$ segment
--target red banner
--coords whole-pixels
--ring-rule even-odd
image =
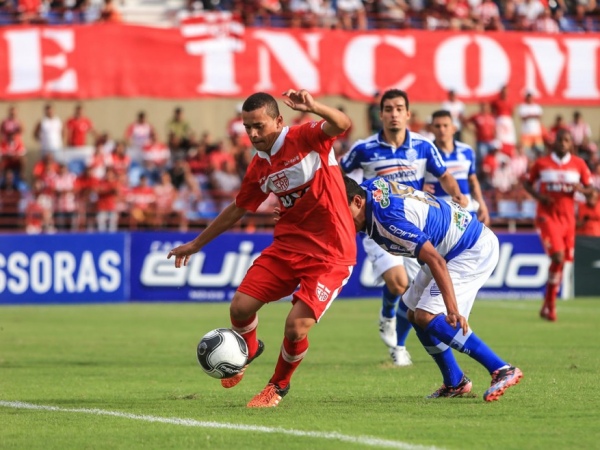
[[[316,95],[340,94],[352,99],[363,100],[370,98],[375,91],[395,87],[408,90],[412,102],[437,102],[446,97],[446,91],[453,89],[463,101],[476,101],[494,96],[502,85],[508,85],[511,100],[519,102],[526,91],[533,92],[539,103],[593,105],[600,105],[599,51],[600,34],[590,34],[457,33],[449,32],[403,31],[350,32],[321,30],[244,29],[242,25],[190,23],[175,29],[162,29],[108,24],[62,27],[6,27],[0,29],[0,97],[4,99],[44,98],[153,97],[169,98],[242,97],[257,91],[267,91],[278,95],[288,88],[305,88]]]

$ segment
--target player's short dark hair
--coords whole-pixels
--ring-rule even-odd
[[[452,117],[451,113],[447,110],[438,110],[434,112],[431,117],[431,119],[432,123],[434,119],[438,118],[447,117],[451,119],[452,119]]]
[[[570,130],[565,128],[559,128],[556,133],[555,140],[555,142],[557,142],[565,135],[569,135],[571,138],[572,141],[572,135]]]
[[[348,204],[350,204],[353,198],[357,195],[361,196],[362,198],[366,198],[366,193],[356,181],[349,177],[344,175],[344,180],[347,197]]]
[[[386,91],[385,91],[381,98],[380,105],[380,110],[383,111],[384,106],[384,102],[389,99],[392,99],[400,97],[404,98],[407,110],[409,110],[409,101],[407,92],[397,89],[391,89]]]
[[[280,114],[277,102],[274,97],[269,94],[263,92],[259,92],[251,95],[245,100],[242,106],[242,111],[250,112],[258,109],[264,107],[266,112],[269,117],[273,118],[277,118]]]

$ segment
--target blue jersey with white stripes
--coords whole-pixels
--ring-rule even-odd
[[[461,193],[465,195],[470,202],[471,198],[469,180],[469,176],[476,173],[475,153],[469,145],[459,141],[454,141],[454,148],[451,153],[447,153],[441,150],[439,152],[446,165],[448,172],[457,180]],[[451,197],[444,190],[436,175],[428,172],[425,177],[425,182],[433,185],[434,189],[434,195],[444,200],[451,201]]]
[[[422,189],[427,171],[438,177],[444,174],[446,170],[446,166],[439,152],[432,142],[421,135],[407,130],[405,140],[402,146],[395,148],[383,140],[383,131],[356,142],[342,159],[340,164],[343,171],[348,173],[358,169],[363,169],[363,179],[367,180],[377,177],[382,177],[388,180],[400,182],[416,189]]]
[[[366,234],[385,250],[391,254],[412,257],[417,257],[424,243],[429,240],[439,253],[448,261],[475,244],[483,229],[483,224],[469,212],[454,202],[446,202],[426,193],[397,182],[391,182],[379,177],[365,182],[361,185],[366,191]]]

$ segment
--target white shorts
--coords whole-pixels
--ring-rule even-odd
[[[397,266],[404,266],[405,270],[406,270],[409,282],[412,281],[419,271],[421,267],[415,258],[405,258],[401,256],[396,256],[389,253],[379,246],[374,240],[369,237],[365,237],[363,240],[363,246],[368,258],[371,263],[373,268],[372,273],[375,278],[374,285],[379,285],[383,283],[382,275],[390,269]]]
[[[499,240],[492,231],[485,227],[479,239],[472,248],[461,253],[446,264],[452,281],[460,314],[466,318],[468,318],[478,292],[494,270],[499,260]],[[446,312],[446,308],[438,287],[430,272],[429,267],[425,265],[417,275],[404,295],[403,300],[410,310],[421,309],[435,315]]]

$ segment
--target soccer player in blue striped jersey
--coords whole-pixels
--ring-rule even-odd
[[[480,184],[477,178],[476,169],[475,153],[471,147],[464,143],[454,139],[456,129],[449,111],[443,110],[433,112],[431,120],[432,130],[435,137],[434,143],[446,165],[448,171],[457,180],[460,190],[467,198],[469,203],[466,209],[477,213],[479,220],[485,224],[489,225],[489,213],[481,192]],[[446,193],[434,173],[428,172],[425,177],[425,186],[424,190],[433,194],[438,198],[449,201],[453,199]]]
[[[408,130],[407,125],[410,118],[409,101],[407,93],[393,88],[383,93],[380,102],[380,114],[383,126],[382,130],[378,133],[356,142],[342,159],[340,164],[343,171],[360,181],[380,176],[390,180],[401,182],[411,187],[422,190],[426,171],[437,177],[444,191],[463,206],[467,206],[467,200],[461,193],[457,182],[447,170],[442,158],[432,142],[421,135]],[[379,331],[382,339],[388,347],[394,364],[398,366],[405,366],[412,364],[405,342],[411,327],[406,317],[407,309],[400,297],[416,274],[419,268],[418,264],[410,259],[405,261],[402,256],[395,256],[385,252],[369,238],[365,238],[362,243],[372,265],[377,283],[384,281],[382,307],[379,318]],[[363,176],[354,174],[361,171]]]
[[[357,232],[365,233],[387,252],[417,259],[422,266],[403,297],[409,309],[408,315],[423,346],[437,364],[442,374],[443,385],[428,398],[455,397],[471,394],[472,383],[464,374],[454,357],[452,348],[473,358],[488,370],[492,379],[490,386],[482,396],[486,402],[498,400],[508,388],[518,383],[523,376],[521,370],[502,359],[470,329],[467,320],[478,292],[495,268],[499,258],[499,239],[471,213],[453,202],[448,202],[400,183],[386,180],[379,177],[365,182],[360,186],[352,179],[345,177],[347,198]]]

